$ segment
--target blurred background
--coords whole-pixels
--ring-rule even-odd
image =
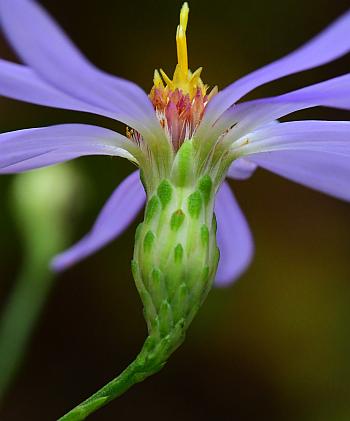
[[[344,421],[350,419],[350,205],[259,170],[251,180],[231,183],[250,223],[256,241],[256,257],[249,271],[231,288],[213,290],[188,333],[187,339],[160,374],[135,387],[124,396],[92,416],[90,420],[103,421],[120,419],[191,420],[249,421],[253,420]],[[146,336],[141,304],[129,270],[136,222],[119,239],[99,253],[58,277],[37,326],[22,368],[0,411],[1,421],[44,421],[56,419],[123,370],[138,352]],[[267,0],[263,1],[193,0],[190,4],[191,11],[188,36],[191,69],[204,66],[203,79],[208,84],[223,87],[235,79],[285,54],[305,42],[348,8],[349,0]],[[161,67],[171,74],[176,63],[175,34],[181,1],[130,1],[42,0],[42,4],[52,13],[86,55],[97,65],[110,72],[137,82],[147,91],[151,89],[153,69]],[[80,177],[80,187],[71,200],[71,210],[65,226],[70,243],[78,240],[91,226],[101,207],[119,182],[134,169],[132,165],[121,159],[87,157],[67,165]],[[23,261],[23,243],[13,206],[12,193],[15,176],[1,176],[0,181],[0,305],[5,304]],[[41,107],[1,98],[1,132],[24,128],[71,122],[98,124],[124,131],[123,126],[99,117]],[[281,93],[348,72],[350,61],[349,56],[321,68],[287,78],[255,90],[250,98]],[[349,113],[325,109],[296,113],[288,118],[349,119]],[[0,37],[0,57],[16,61],[5,39]]]

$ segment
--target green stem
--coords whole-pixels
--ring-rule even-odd
[[[119,397],[135,384],[143,380],[151,374],[141,372],[141,367],[137,358],[136,360],[129,365],[119,376],[103,387],[93,395],[58,420],[61,421],[78,421],[83,420],[92,413],[109,403],[112,400]]]
[[[2,401],[6,392],[19,369],[22,361],[32,332],[52,284],[53,276],[47,268],[47,264],[40,264],[34,265],[30,258],[23,266],[17,280],[13,291],[5,308],[1,319],[0,326],[0,401]]]
[[[148,377],[160,371],[167,361],[171,353],[183,342],[183,321],[180,322],[170,334],[159,340],[151,336],[147,338],[140,353],[136,358],[121,374],[99,390],[93,395],[84,401],[58,420],[59,421],[80,421],[85,419],[94,412],[106,405],[111,401],[119,397],[134,385],[144,380]],[[182,336],[182,340],[179,341],[179,335]]]

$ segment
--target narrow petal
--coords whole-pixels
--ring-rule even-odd
[[[332,61],[348,53],[350,49],[350,11],[348,11],[317,36],[300,48],[286,56],[247,75],[228,86],[218,94],[209,102],[203,122],[203,126],[208,126],[216,121],[225,110],[241,98],[246,94],[259,86],[286,76],[322,65]]]
[[[262,167],[287,178],[341,199],[350,200],[350,122],[305,121],[283,123],[259,130],[249,135],[249,144],[242,147],[242,152],[250,154],[249,159]]]
[[[91,255],[118,237],[124,231],[137,215],[143,206],[146,198],[144,190],[140,181],[139,170],[129,176],[119,185],[105,205],[97,219],[92,229],[84,238],[71,248],[59,255],[53,260],[52,265],[53,269],[57,271],[62,271]]]
[[[228,184],[224,182],[217,195],[215,206],[215,212],[218,224],[217,237],[218,244],[220,251],[220,260],[216,280],[216,284],[220,286],[225,286],[237,279],[247,268],[251,262],[254,250],[252,235],[247,222]]]
[[[239,180],[245,180],[251,177],[254,173],[257,168],[256,164],[244,158],[240,158],[235,160],[234,161],[230,167],[227,176],[234,179]]]
[[[0,174],[21,172],[51,165],[73,159],[81,156],[94,155],[101,155],[120,156],[135,161],[135,159],[128,150],[130,150],[130,143],[127,138],[110,130],[94,126],[78,124],[68,124],[42,128],[28,129],[0,134]]]
[[[233,126],[225,138],[234,140],[244,135],[244,133],[250,132],[269,123],[270,122],[299,110],[319,106],[323,106],[332,107],[350,110],[350,73],[342,76],[282,95],[268,98],[245,102],[230,108],[223,114],[215,125],[218,135],[222,133]]]
[[[157,127],[155,114],[149,99],[143,90],[133,83],[109,75],[95,68],[77,49],[41,6],[31,0],[0,0],[0,19],[2,27],[11,43],[23,61],[27,64],[45,80],[65,93],[104,111],[104,115],[121,121],[142,132],[151,128]]]
[[[248,134],[236,141],[233,145],[232,150],[239,156],[245,156],[262,152],[270,152],[280,150],[296,150],[319,151],[331,153],[339,153],[350,156],[350,121],[309,121],[298,121],[275,124]]]
[[[350,201],[350,156],[316,151],[317,152],[289,150],[277,151],[269,153],[263,153],[251,156],[252,160],[262,167],[276,174],[301,184],[308,187],[322,192],[343,200]]]
[[[51,85],[42,80],[36,73],[26,66],[13,63],[0,59],[0,95],[11,98],[40,105],[55,107],[65,109],[89,112],[101,115],[104,111],[72,97],[58,90]]]

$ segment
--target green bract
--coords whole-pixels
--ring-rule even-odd
[[[193,145],[191,141],[186,141],[177,153],[168,178],[161,180],[148,199],[144,221],[138,228],[136,233],[134,259],[132,264],[135,281],[142,300],[150,337],[157,343],[166,337],[172,343],[169,353],[180,344],[184,333],[210,289],[215,275],[219,256],[216,240],[216,225],[213,208],[216,187],[213,183],[210,175],[205,175],[198,181],[194,175]]]
[[[181,344],[185,332],[212,286],[219,259],[219,253],[216,243],[216,221],[213,213],[214,199],[218,184],[213,182],[212,176],[208,174],[196,177],[197,164],[195,158],[194,146],[192,140],[186,140],[175,156],[172,167],[168,170],[168,177],[161,179],[148,196],[144,222],[140,224],[136,232],[134,258],[132,264],[134,278],[144,306],[144,314],[148,326],[150,347],[154,349],[164,340],[168,345],[159,356],[159,364],[164,363],[174,349]]]

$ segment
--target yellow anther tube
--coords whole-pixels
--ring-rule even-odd
[[[188,20],[189,11],[189,7],[186,1],[182,7],[180,14],[180,24],[177,28],[176,41],[177,45],[177,49],[178,63],[180,68],[181,76],[182,81],[186,81],[188,77],[188,56],[187,47],[186,32]]]
[[[189,7],[187,2],[185,2],[182,7],[180,13],[180,25],[186,33],[189,13]]]
[[[177,89],[181,90],[184,94],[188,94],[192,100],[199,88],[203,96],[206,96],[207,86],[203,84],[200,76],[202,68],[197,69],[193,74],[189,69],[188,64],[188,55],[186,33],[188,23],[189,11],[189,7],[187,2],[185,2],[182,7],[180,13],[180,22],[177,28],[176,36],[177,54],[178,62],[172,79],[168,77],[166,73],[161,68],[159,72],[155,70],[154,79],[154,88],[166,87],[168,90],[173,91]]]

